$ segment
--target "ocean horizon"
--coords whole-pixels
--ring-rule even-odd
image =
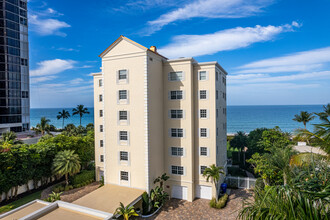
[[[317,112],[321,112],[323,109],[323,105],[229,105],[227,108],[227,133],[230,134],[235,133],[238,131],[243,131],[247,133],[257,128],[265,127],[268,128],[273,128],[278,125],[283,131],[292,132],[297,128],[304,128],[303,124],[292,120],[295,114],[299,114],[300,111]],[[77,126],[79,125],[79,115],[72,116],[72,108],[31,108],[30,115],[30,123],[34,128],[38,122],[39,123],[41,117],[45,117],[50,120],[50,124],[52,124],[58,128],[62,128],[62,120],[57,120],[58,112],[64,109],[70,112],[71,117],[65,120],[65,125],[71,123]],[[87,107],[90,113],[83,116],[82,121],[82,125],[85,126],[90,123],[94,123],[94,107]],[[319,122],[318,118],[316,118],[307,124],[307,129],[313,130],[313,124]]]

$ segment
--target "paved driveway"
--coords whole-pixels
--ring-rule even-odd
[[[199,199],[194,200],[196,201],[190,202],[176,199],[172,199],[168,202],[166,204],[158,214],[152,217],[148,218],[148,220],[152,220],[185,219],[199,219],[215,219],[232,220],[236,219],[239,211],[242,207],[242,203],[244,199],[251,199],[253,195],[249,191],[242,189],[232,190],[230,197],[225,208],[219,210],[215,209],[209,207],[209,200]]]

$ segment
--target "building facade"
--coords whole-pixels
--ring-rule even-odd
[[[165,172],[171,177],[165,184],[165,188],[172,197],[192,201],[195,197],[210,199],[215,193],[214,187],[202,175],[203,169],[213,164],[226,167],[227,156],[226,141],[226,71],[216,62],[197,63],[193,58],[183,58],[170,60],[157,53],[156,47],[146,48],[125,37],[121,36],[99,56],[102,58],[102,72],[94,74],[95,145],[95,156],[97,176],[98,180],[103,176],[105,184],[115,184],[149,191],[154,187],[153,180]]]
[[[29,130],[30,124],[30,116],[29,67],[28,33],[27,12],[27,0],[0,0],[0,133],[7,131],[12,131],[19,132]]]

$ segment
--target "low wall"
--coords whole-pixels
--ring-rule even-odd
[[[26,184],[23,185],[18,187],[17,195],[24,193],[28,191],[27,188]],[[29,188],[30,190],[34,189],[34,187],[33,180],[29,180],[28,183],[29,184]],[[0,202],[1,202],[6,199],[6,193],[3,192],[0,198]],[[48,179],[48,181],[52,182],[56,179],[55,178],[52,178]],[[38,187],[42,186],[41,185],[41,181],[38,181]],[[11,194],[11,190],[8,191],[8,195],[10,198]],[[15,193],[14,191],[13,189],[13,193]]]

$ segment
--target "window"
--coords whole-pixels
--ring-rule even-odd
[[[171,147],[171,155],[174,156],[183,156],[184,154],[184,149],[181,147]]]
[[[216,109],[216,116],[218,119],[218,109]]]
[[[208,151],[207,147],[200,147],[200,156],[208,156]]]
[[[181,137],[179,138],[183,137],[183,129],[181,128],[172,128],[171,131],[171,137]]]
[[[208,135],[207,128],[200,128],[200,137],[208,137]]]
[[[103,140],[100,140],[100,147],[103,147],[104,145],[104,144]]]
[[[218,81],[219,74],[220,73],[216,72],[215,71],[216,81]]]
[[[124,171],[120,171],[120,180],[124,181],[128,181],[129,179],[128,172]]]
[[[218,90],[216,90],[216,99],[218,99]]]
[[[119,90],[119,100],[126,100],[127,98],[127,90]]]
[[[120,151],[120,160],[123,161],[128,161],[128,152],[124,151]]]
[[[177,71],[179,72],[170,72],[169,75],[169,80],[172,81],[179,81],[183,80],[183,72],[181,71]]]
[[[103,100],[103,95],[99,95],[99,101],[102,102]]]
[[[104,155],[100,155],[100,162],[104,162]]]
[[[208,166],[200,166],[200,174],[203,175],[204,171],[207,167]]]
[[[173,100],[179,100],[183,99],[183,91],[179,91],[181,90],[177,91],[170,91],[170,99]]]
[[[218,130],[218,126],[216,129],[216,135],[218,136],[219,135]]]
[[[172,174],[179,175],[184,175],[184,167],[180,166],[171,166],[171,170]]]
[[[99,116],[102,117],[103,117],[103,110],[99,110]]]
[[[103,85],[103,80],[101,79],[99,79],[99,87],[102,87]]]
[[[207,118],[208,117],[207,114],[207,109],[200,109],[200,118]]]
[[[199,80],[207,80],[207,72],[205,71],[200,71],[199,74]]]
[[[170,117],[173,119],[179,119],[183,118],[183,110],[170,110]]]
[[[118,73],[118,79],[121,80],[126,80],[127,78],[127,70],[119,70]]]
[[[216,149],[216,153],[217,155],[219,151],[218,146],[217,144]]]
[[[119,134],[119,139],[122,141],[127,141],[128,139],[128,132],[126,131],[120,131]]]
[[[127,111],[119,111],[119,120],[127,120],[128,116],[127,118]]]
[[[103,125],[100,125],[100,132],[103,132]]]
[[[200,90],[200,99],[207,99],[207,91],[205,90]]]

